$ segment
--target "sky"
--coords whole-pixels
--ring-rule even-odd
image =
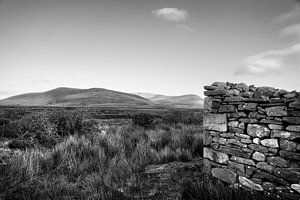
[[[300,91],[300,3],[295,0],[109,0],[0,0],[0,99],[21,93],[45,91],[59,87],[88,88],[103,88],[126,92],[145,92],[169,95],[196,94],[203,97],[203,86],[218,81],[239,83],[243,82],[249,85],[264,86]]]

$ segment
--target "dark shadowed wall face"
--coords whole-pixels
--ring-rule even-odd
[[[296,1],[290,0],[264,0],[260,1],[238,0],[124,0],[0,0],[0,98],[24,92],[42,91],[61,86],[86,88],[93,87],[100,87],[128,92],[144,92],[161,93],[169,95],[176,95],[188,93],[203,94],[202,85],[217,80],[230,80],[238,82],[249,82],[261,85],[269,85],[291,90],[300,88],[299,82],[300,38],[299,26],[300,8]]]

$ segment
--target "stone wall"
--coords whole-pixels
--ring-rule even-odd
[[[227,183],[252,190],[264,192],[267,195],[275,199],[300,199],[300,93],[295,91],[290,92],[269,87],[262,87],[248,86],[242,83],[238,84],[228,83],[216,82],[209,86],[205,86],[204,115],[204,157],[209,170],[213,176]]]

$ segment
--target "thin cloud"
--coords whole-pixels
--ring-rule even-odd
[[[300,71],[300,24],[299,23],[295,24],[290,24],[280,30],[279,33],[280,36],[296,36],[297,42],[287,47],[280,49],[276,50],[272,50],[264,52],[245,58],[243,61],[239,62],[239,65],[237,69],[234,73],[236,75],[244,75],[242,74],[251,75],[266,75],[274,73],[281,73],[295,71]],[[285,13],[276,18],[277,22],[290,22],[290,20],[300,17],[300,8],[298,3],[293,10],[287,13]]]
[[[177,23],[176,28],[184,30],[188,32],[194,32],[194,29],[186,25],[178,24]]]
[[[163,19],[167,21],[178,22],[186,21],[189,16],[189,14],[187,10],[181,9],[183,10],[176,8],[161,8],[163,9],[154,10],[152,11],[152,15],[158,18],[159,18]]]
[[[280,33],[281,36],[294,36],[298,37],[299,41],[300,39],[300,23],[296,24],[294,24],[286,27],[281,30]]]
[[[294,8],[290,11],[286,13],[281,14],[278,18],[277,18],[274,20],[278,23],[282,23],[292,20],[299,19],[300,17],[300,5],[298,4],[296,4]]]
[[[265,75],[273,73],[281,73],[284,71],[300,70],[300,43],[280,50],[274,50],[265,52],[255,55],[248,57],[241,62],[239,68],[233,73],[236,75],[246,74],[257,75]]]

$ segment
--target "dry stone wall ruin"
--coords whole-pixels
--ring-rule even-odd
[[[215,177],[230,184],[256,191],[260,191],[275,199],[300,199],[300,93],[295,91],[290,92],[269,87],[262,87],[248,86],[244,83],[236,84],[230,83],[216,82],[209,86],[205,86],[204,117],[204,155],[205,161],[210,173]]]

